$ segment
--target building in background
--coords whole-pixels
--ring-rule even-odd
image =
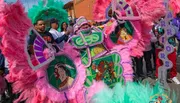
[[[75,15],[74,6],[73,1],[71,1],[69,2],[64,5],[64,10],[65,8],[68,13],[69,20],[74,20],[76,18]]]
[[[85,16],[86,18],[87,19],[91,21],[93,20],[93,14],[92,16],[93,12],[93,7],[95,0],[73,0],[74,4],[75,15],[76,17],[77,18],[81,16]]]

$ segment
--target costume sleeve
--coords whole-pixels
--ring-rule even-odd
[[[55,31],[51,30],[49,32],[51,33],[53,38],[56,39],[58,38],[58,36]]]
[[[66,35],[64,35],[60,37],[55,40],[57,44],[61,43],[63,41],[67,41],[68,40],[68,36]]]

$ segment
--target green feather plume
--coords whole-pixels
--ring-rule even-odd
[[[177,103],[177,95],[174,93],[176,92],[170,92],[170,90],[165,91],[164,89],[160,87],[159,83],[157,83],[153,86],[151,86],[147,81],[145,84],[134,82],[127,82],[126,85],[122,85],[121,83],[117,83],[113,89],[111,89],[106,86],[99,92],[95,94],[92,98],[90,102],[93,103],[157,103]],[[156,102],[159,101],[161,102]]]
[[[68,23],[68,14],[65,9],[63,9],[64,4],[62,4],[64,3],[60,1],[48,0],[47,0],[47,4],[45,5],[44,6],[43,0],[39,0],[38,5],[34,5],[31,9],[28,10],[28,16],[31,20],[33,24],[37,22],[36,21],[40,19],[45,20],[48,25],[50,19],[54,18],[58,19],[59,23],[59,24],[63,24],[61,23],[64,22]]]

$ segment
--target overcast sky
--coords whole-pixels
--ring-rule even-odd
[[[22,2],[26,9],[26,11],[34,5],[36,5],[37,4],[39,0],[19,0]],[[62,2],[66,3],[70,1],[72,0],[54,0],[57,1],[64,1]],[[4,0],[7,2],[15,2],[17,0]]]

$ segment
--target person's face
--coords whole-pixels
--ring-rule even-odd
[[[63,29],[67,29],[67,24],[65,23],[63,23]]]
[[[52,23],[51,26],[52,28],[57,30],[59,26],[57,23]]]
[[[85,24],[81,26],[81,29],[85,29],[90,28],[90,26],[86,24]]]
[[[35,26],[35,29],[39,32],[45,32],[45,22],[41,20],[40,21],[39,20]]]
[[[85,24],[80,27],[80,31],[84,34],[90,34],[91,30],[90,26],[86,24]]]
[[[57,79],[61,79],[59,80],[64,81],[66,78],[67,77],[66,72],[64,69],[65,68],[60,67],[57,63],[57,65],[55,65],[55,69],[54,74],[56,78]]]

